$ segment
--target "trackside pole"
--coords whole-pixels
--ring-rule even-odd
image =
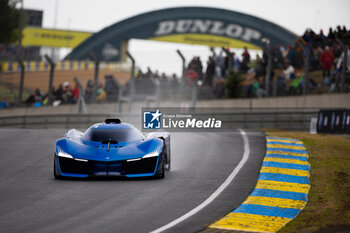
[[[342,41],[338,38],[336,38],[337,41],[340,45],[341,46],[344,53],[344,57],[342,65],[342,75],[340,87],[340,92],[343,93],[345,88],[344,89],[346,75],[347,63],[347,58],[348,60],[347,55],[348,53],[347,48]]]
[[[20,72],[20,80],[19,91],[18,95],[17,106],[20,106],[22,102],[23,91],[24,81],[25,70],[25,66],[22,60],[23,59],[21,59],[17,57],[17,61],[20,66],[21,71]]]
[[[299,42],[298,43],[299,45],[303,50],[305,54],[304,63],[304,83],[303,94],[309,94],[309,79],[308,75],[309,69],[309,60],[310,52],[306,49],[304,45]]]
[[[95,70],[94,75],[94,89],[92,97],[92,99],[95,103],[97,101],[96,94],[97,94],[98,84],[99,68],[99,61],[98,59],[93,52],[90,52],[89,55],[90,59],[94,61],[95,64],[94,69]]]
[[[54,72],[56,64],[53,61],[46,53],[45,58],[49,64],[50,66],[49,82],[48,91],[48,97],[49,103],[50,105],[53,101],[52,91],[54,76]]]

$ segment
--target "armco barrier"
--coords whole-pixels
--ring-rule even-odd
[[[272,128],[290,130],[306,131],[309,130],[310,119],[317,116],[318,110],[292,110],[284,110],[272,111],[262,110],[256,111],[243,110],[239,111],[210,113],[212,118],[221,119],[232,128],[258,129],[263,128]],[[141,115],[136,113],[130,114],[125,113],[125,114],[74,114],[37,115],[15,116],[6,116],[0,117],[0,127],[5,128],[86,128],[92,124],[98,122],[102,122],[105,118],[113,116],[122,119],[122,121],[131,123],[137,127],[141,127]]]

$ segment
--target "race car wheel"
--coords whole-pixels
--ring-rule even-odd
[[[154,176],[157,178],[164,178],[165,176],[165,162],[166,158],[164,157],[166,152],[165,149],[164,145],[163,147],[162,156],[162,160],[161,160],[158,168]]]
[[[168,149],[165,143],[164,144],[164,150],[163,150],[166,155],[166,160],[165,169],[166,171],[170,171],[171,166],[171,162],[170,151],[168,153]]]
[[[164,161],[159,165],[161,166],[160,171],[157,171],[155,175],[155,178],[164,178],[165,176],[165,165]]]
[[[55,153],[54,160],[54,170],[53,168],[54,177],[57,179],[63,178],[62,177],[59,170],[58,166],[57,157]]]

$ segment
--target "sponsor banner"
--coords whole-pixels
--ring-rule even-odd
[[[95,66],[93,61],[61,61],[56,63],[55,70],[56,71],[82,70],[93,70]],[[44,61],[25,61],[24,63],[25,67],[25,71],[47,71],[51,68],[50,67],[48,63]],[[0,71],[3,72],[18,72],[20,71],[20,67],[18,63],[19,62],[4,62],[0,64]],[[102,62],[104,63],[100,63],[100,69],[115,70],[123,70],[122,65],[121,67],[119,63],[113,62]]]
[[[204,19],[179,19],[177,20],[173,20],[163,21],[159,22],[158,27],[154,34],[158,36],[174,34],[180,34],[187,33],[185,34],[197,33],[201,33],[209,35],[213,35],[224,36],[231,38],[235,38],[243,40],[249,42],[253,40],[261,40],[261,32],[255,29],[234,23],[230,23],[222,21],[216,20]]]
[[[85,40],[93,34],[89,32],[84,32],[64,30],[46,29],[42,28],[30,27],[26,27],[23,31],[23,35],[22,46],[36,46],[41,47],[45,46],[50,47],[59,47],[74,48]]]
[[[350,110],[348,109],[332,109],[330,110],[320,110],[318,115],[317,124],[317,132],[322,133],[345,133],[349,134],[350,132]]]
[[[89,52],[93,52],[100,61],[119,60],[125,58],[125,41],[132,38],[139,39],[204,45],[212,47],[239,48],[246,46],[251,49],[259,49],[263,45],[262,40],[268,38],[271,46],[275,47],[279,44],[288,45],[293,44],[297,36],[293,33],[275,24],[256,17],[237,12],[220,9],[201,7],[182,7],[178,8],[171,8],[144,13],[124,20],[107,27],[96,33],[72,51],[69,55],[69,59],[79,60],[88,57]]]
[[[200,34],[175,34],[177,35],[172,35],[156,37],[150,38],[150,40],[179,43],[194,44],[206,45],[212,47],[217,47],[242,48],[246,47],[250,49],[254,49],[258,50],[262,48],[260,47],[255,45],[244,41],[228,37],[214,35]]]
[[[146,108],[142,108],[141,113],[141,119],[142,131],[146,132],[150,132],[160,130],[164,130],[168,132],[211,132],[230,131],[237,130],[236,125],[229,119],[233,117],[229,109],[201,108],[194,109],[190,108],[152,108],[148,107]],[[227,111],[227,114],[224,112]]]

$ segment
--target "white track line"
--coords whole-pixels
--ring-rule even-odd
[[[198,212],[204,208],[220,195],[224,190],[232,181],[236,176],[240,170],[244,165],[248,159],[249,158],[250,150],[248,138],[245,131],[240,129],[240,133],[243,139],[244,145],[244,153],[242,159],[232,172],[227,178],[214,193],[213,193],[203,202],[195,208],[190,211],[182,216],[163,226],[159,228],[152,231],[151,233],[159,233],[169,229],[173,227],[183,221],[194,215]]]

